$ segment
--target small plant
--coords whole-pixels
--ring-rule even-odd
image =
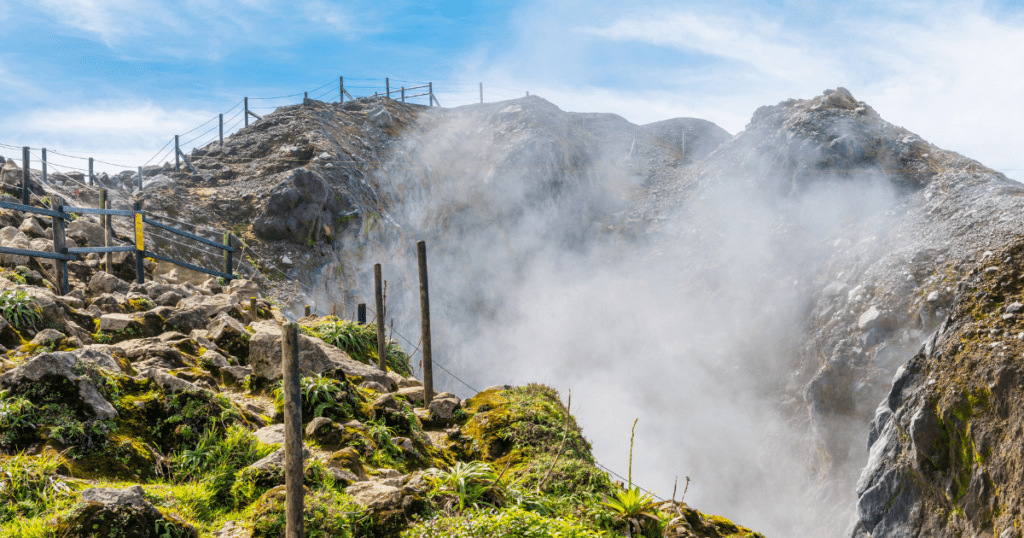
[[[5,271],[2,276],[12,282],[16,284],[24,285],[28,282],[22,272],[15,270],[10,271]]]
[[[0,313],[13,325],[17,328],[35,327],[36,323],[42,320],[41,310],[35,304],[34,300],[26,295],[24,291],[8,291],[0,292]]]
[[[0,523],[23,517],[33,517],[42,513],[47,509],[47,504],[59,499],[70,497],[71,489],[56,473],[57,469],[64,465],[64,459],[59,455],[26,456],[22,453],[0,460]]]
[[[488,504],[499,508],[505,501],[505,487],[489,464],[478,461],[469,463],[457,462],[447,470],[431,468],[424,473],[424,477],[433,482],[435,492],[441,492],[454,494],[454,499],[458,504],[458,512],[464,512],[469,506],[478,508],[481,503]],[[451,512],[454,502],[445,508]]]
[[[647,525],[661,523],[663,515],[657,510],[657,503],[650,493],[641,493],[639,486],[635,486],[622,491],[616,492],[613,497],[607,498],[601,504],[613,513],[613,520],[625,522],[627,526],[627,533],[631,536],[633,532],[642,533]]]

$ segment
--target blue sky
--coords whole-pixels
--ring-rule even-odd
[[[1024,1],[927,3],[851,2],[459,2],[365,2],[230,0],[163,2],[148,0],[0,0],[0,144],[41,146],[137,167],[155,154],[172,135],[184,133],[237,104],[243,96],[279,96],[314,90],[334,99],[337,76],[346,76],[346,87],[356,95],[381,90],[386,76],[397,86],[429,81],[446,107],[475,101],[478,81],[484,83],[485,100],[519,97],[529,90],[566,110],[617,113],[638,124],[684,115],[705,118],[736,134],[758,106],[816,95],[826,88],[845,86],[889,120],[939,144],[1024,180],[1020,126],[1024,119]],[[252,102],[255,108],[295,102],[293,98]],[[21,152],[0,148],[5,157]],[[204,133],[209,125],[182,139]]]

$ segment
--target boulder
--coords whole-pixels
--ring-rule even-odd
[[[402,396],[411,403],[415,405],[421,405],[424,400],[424,388],[421,386],[414,386],[400,389],[397,391],[397,395]]]
[[[190,296],[181,290],[176,289],[165,292],[157,296],[154,301],[157,305],[164,306],[175,306],[181,302],[181,301]]]
[[[364,481],[355,483],[345,489],[346,494],[352,497],[353,501],[372,510],[387,510],[396,508],[400,506],[401,498],[401,489],[377,482]]]
[[[133,315],[122,313],[114,313],[112,314],[106,314],[100,317],[100,330],[110,332],[122,331],[126,329],[134,323],[137,323]]]
[[[381,371],[350,358],[345,352],[318,339],[299,334],[299,367],[306,374],[317,374],[339,369],[347,375],[359,376],[366,380],[380,383],[387,378]],[[270,381],[281,379],[281,364],[282,358],[280,329],[274,323],[265,322],[253,326],[258,330],[249,341],[249,360],[254,375]],[[269,325],[275,326],[274,332],[263,332],[259,330]]]
[[[173,536],[177,538],[198,538],[199,534],[196,529],[174,514],[161,512],[145,499],[145,495],[141,486],[136,485],[125,489],[107,488],[92,488],[84,490],[81,495],[82,501],[72,512],[57,522],[55,535],[70,538],[82,538],[98,536],[115,536],[127,538],[147,538],[159,536]]]
[[[387,109],[382,104],[368,113],[368,117],[372,123],[377,126],[383,128],[391,127],[394,123],[393,118]]]
[[[167,394],[184,391],[198,391],[203,390],[197,385],[191,382],[172,375],[160,369],[150,369],[146,374],[148,378],[158,385]]]
[[[359,385],[363,388],[375,391],[379,393],[385,393],[389,391],[383,386],[379,383],[372,381],[365,381]]]
[[[228,366],[220,368],[220,372],[223,383],[229,386],[242,387],[244,384],[245,378],[252,373],[251,367],[245,366]]]
[[[225,313],[221,313],[207,327],[209,339],[234,356],[244,359],[249,357],[249,341],[251,336],[242,323]]]
[[[259,441],[265,444],[276,444],[283,445],[285,440],[284,428],[284,424],[276,424],[258,429],[254,434]]]
[[[164,327],[169,329],[188,334],[195,330],[202,329],[204,330],[210,321],[205,308],[200,306],[192,308],[177,308],[159,307],[152,311],[164,317]]]
[[[46,236],[45,230],[40,224],[35,217],[29,217],[24,219],[18,229],[29,237],[32,238],[42,238]]]
[[[75,354],[67,352],[57,352],[37,355],[27,362],[0,376],[0,389],[9,389],[16,393],[21,389],[48,379],[59,381],[65,380],[77,387],[77,394],[67,394],[67,398],[76,398],[86,412],[96,418],[102,420],[112,419],[118,416],[117,412],[88,377],[75,372],[79,359]]]
[[[302,168],[297,168],[283,174],[283,178],[270,193],[265,207],[257,216],[253,224],[254,231],[261,238],[273,240],[285,240],[297,244],[305,244],[308,240],[319,241],[331,225],[340,217],[351,212],[354,202],[346,196],[334,190],[318,173]]]
[[[213,296],[198,295],[185,298],[176,305],[176,308],[186,310],[196,308],[201,308],[207,318],[211,318],[224,313],[231,314],[233,311],[237,317],[241,317],[241,309],[236,305],[232,296],[225,294],[211,295]]]
[[[439,395],[432,399],[431,403],[426,407],[431,413],[432,418],[443,420],[452,420],[454,417],[454,412],[461,407],[461,400],[457,397],[448,393],[442,393],[447,396]]]
[[[105,242],[105,234],[103,226],[87,218],[73,220],[66,228],[66,235],[71,236],[80,246],[98,247],[103,246]]]
[[[231,366],[227,359],[217,351],[210,349],[206,349],[200,357],[206,367],[219,369]]]
[[[65,334],[52,328],[48,328],[38,332],[31,342],[33,345],[46,347],[47,346],[52,346],[56,345],[66,338]]]
[[[317,417],[308,423],[305,430],[306,437],[317,442],[323,448],[327,449],[338,448],[342,441],[345,435],[345,428],[324,417]]]
[[[419,380],[410,376],[409,378],[402,378],[398,383],[398,388],[422,387],[423,383]]]

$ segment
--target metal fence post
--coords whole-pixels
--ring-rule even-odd
[[[62,217],[52,217],[53,239],[54,253],[67,254],[64,221]],[[68,281],[67,260],[54,260],[55,279],[59,294],[64,296],[68,291]],[[50,203],[50,208],[57,211],[63,212],[63,199],[57,195],[52,195]]]
[[[104,246],[109,248],[111,241],[111,236],[112,232],[110,215],[101,215],[104,231]],[[107,189],[100,189],[100,208],[105,209],[110,209],[110,204]],[[105,255],[105,269],[108,274],[113,274],[112,263],[112,253],[108,252]]]
[[[175,135],[175,167],[174,172],[180,172],[180,158],[179,139],[179,135]]]
[[[134,203],[135,221],[136,247],[135,255],[136,260],[137,284],[144,284],[145,280],[144,255],[144,231],[142,218],[142,201]]]
[[[233,275],[232,268],[232,252],[229,250],[223,250],[223,272],[229,275]],[[231,246],[231,236],[230,231],[224,231],[223,240],[225,246]],[[232,278],[226,277],[227,282],[231,282]]]
[[[28,187],[29,183],[30,167],[30,154],[29,152],[30,148],[26,146],[27,147],[23,147],[23,160],[21,194],[22,205],[28,205],[29,201]],[[91,159],[90,161],[90,170],[91,168]]]
[[[94,185],[94,159],[90,157],[88,160],[89,186]]]
[[[284,401],[285,451],[285,491],[286,517],[285,538],[300,538],[304,537],[303,526],[303,507],[304,501],[303,478],[302,414],[300,388],[299,353],[299,332],[297,323],[288,323],[282,327],[282,389]]]
[[[383,296],[383,285],[381,264],[374,264],[376,311],[378,354],[379,358],[378,363],[379,369],[386,372],[386,351],[385,328],[385,308]]]
[[[41,162],[43,182],[48,184],[47,153],[46,148],[41,148]]]
[[[422,341],[423,380],[424,390],[424,407],[429,406],[433,395],[432,360],[429,309],[427,262],[425,241],[418,241],[417,246],[420,286]]]
[[[244,119],[244,125],[246,128],[249,124],[249,119],[248,121],[249,116],[248,97],[244,97],[244,111],[243,115]]]
[[[219,138],[220,146],[223,146],[223,113],[219,114]]]
[[[361,325],[366,325],[366,303],[361,303],[357,305],[357,322]]]

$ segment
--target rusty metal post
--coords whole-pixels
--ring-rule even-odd
[[[433,396],[432,361],[430,326],[426,248],[425,241],[418,241],[417,246],[419,272],[421,305],[422,349],[424,397],[424,408],[429,405]]]
[[[297,323],[288,323],[282,327],[282,389],[284,400],[285,460],[285,496],[286,519],[285,538],[303,538],[303,506],[304,502],[303,477],[302,412],[301,406],[299,356],[299,332]]]
[[[374,264],[375,289],[376,307],[377,343],[378,343],[378,365],[380,370],[387,372],[386,355],[385,316],[385,308],[383,294],[383,285],[381,264]]]

